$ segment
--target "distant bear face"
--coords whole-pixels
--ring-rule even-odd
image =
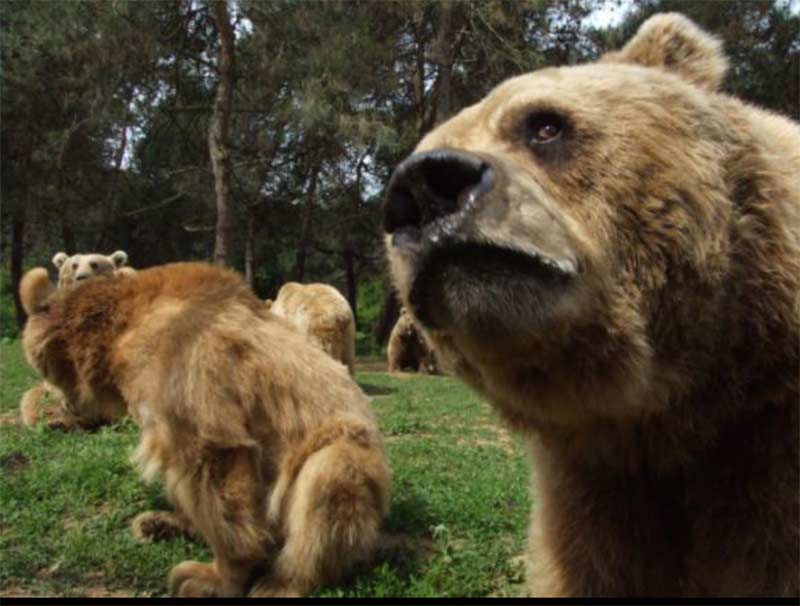
[[[397,167],[388,188],[384,219],[387,247],[393,277],[403,300],[435,344],[464,378],[517,413],[571,422],[593,408],[599,414],[621,415],[657,379],[650,370],[655,356],[674,354],[675,342],[687,340],[686,355],[691,355],[692,342],[713,338],[713,326],[704,326],[703,313],[716,302],[721,280],[727,272],[732,183],[728,172],[738,147],[721,99],[703,89],[716,87],[725,65],[714,42],[688,22],[672,49],[691,58],[682,64],[670,63],[663,69],[635,63],[653,41],[645,30],[622,51],[597,64],[544,70],[509,80],[422,139],[414,154]],[[539,406],[535,412],[521,402],[535,392]],[[700,50],[684,52],[692,44]]]
[[[77,254],[69,257],[63,252],[57,253],[53,258],[53,263],[59,271],[58,287],[70,286],[89,278],[99,276],[110,276],[127,264],[128,256],[124,251],[116,251],[111,255],[93,254]]]

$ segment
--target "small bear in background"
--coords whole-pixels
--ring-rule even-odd
[[[129,257],[125,251],[118,250],[110,255],[104,255],[96,253],[86,253],[69,256],[63,252],[59,252],[54,255],[52,262],[59,272],[58,287],[72,286],[78,282],[92,277],[116,275],[130,275],[136,271],[127,265]]]
[[[20,415],[23,425],[34,428],[40,421],[44,421],[49,429],[71,430],[76,429],[91,429],[113,422],[125,413],[124,409],[106,407],[91,415],[79,414],[71,410],[70,404],[59,389],[46,381],[42,381],[24,393],[20,401]],[[118,250],[108,256],[96,253],[85,253],[69,256],[63,252],[57,252],[51,260],[58,271],[58,289],[71,287],[88,278],[119,276],[128,277],[135,274],[136,270],[128,266],[128,256],[125,251]]]

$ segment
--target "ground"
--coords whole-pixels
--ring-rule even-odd
[[[488,407],[453,378],[401,374],[392,376],[374,370],[385,368],[385,360],[358,363],[356,379],[372,400],[384,434],[394,477],[392,510],[385,526],[390,537],[376,562],[365,567],[342,585],[322,589],[320,596],[424,597],[517,596],[521,586],[519,555],[523,550],[530,505],[528,490],[528,462],[521,444],[503,429]],[[144,544],[135,542],[129,530],[130,519],[140,511],[167,507],[158,485],[144,486],[127,460],[137,441],[137,429],[129,419],[93,433],[65,433],[25,429],[17,423],[19,397],[38,380],[35,372],[26,365],[18,341],[0,343],[0,596],[164,596],[168,569],[186,559],[209,560],[209,550],[202,544],[186,540]]]

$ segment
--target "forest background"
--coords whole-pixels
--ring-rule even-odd
[[[6,0],[0,6],[0,338],[15,338],[25,318],[14,293],[25,268],[48,265],[54,253],[127,251],[136,269],[185,259],[214,261],[238,269],[261,297],[274,297],[281,284],[289,280],[333,283],[348,299],[357,318],[359,353],[374,353],[385,340],[399,309],[385,272],[380,212],[383,190],[393,169],[425,133],[463,107],[478,100],[505,78],[546,66],[585,62],[623,44],[647,16],[659,11],[680,11],[722,38],[732,66],[725,83],[725,91],[800,120],[800,23],[797,0],[640,1],[620,0],[259,1],[237,0],[35,2]]]

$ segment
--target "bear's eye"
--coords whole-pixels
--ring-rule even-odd
[[[79,269],[78,268],[78,263],[76,262],[72,264],[72,268],[75,270]]]
[[[531,115],[527,118],[526,129],[529,143],[533,145],[546,144],[561,139],[566,127],[564,118],[553,112],[539,112]]]
[[[97,270],[98,266],[97,262],[90,262],[90,266],[92,270]]]

